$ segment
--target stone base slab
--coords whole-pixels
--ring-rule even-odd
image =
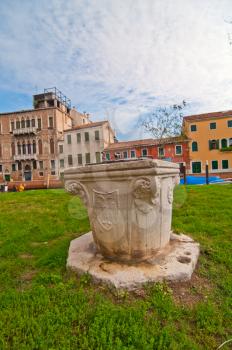
[[[199,244],[186,235],[179,235],[172,233],[170,243],[156,254],[152,259],[143,262],[132,264],[128,264],[107,260],[100,254],[96,250],[91,231],[73,240],[70,245],[67,262],[67,268],[79,274],[89,273],[95,282],[107,284],[119,288],[133,290],[139,288],[145,283],[149,282],[170,281],[186,281],[191,279],[191,276],[196,266],[200,251]]]

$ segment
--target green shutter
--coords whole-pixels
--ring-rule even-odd
[[[212,150],[212,144],[210,139],[209,142],[209,150]]]
[[[216,140],[216,149],[219,149],[219,140]]]

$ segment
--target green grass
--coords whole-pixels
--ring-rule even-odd
[[[73,197],[61,190],[46,190],[17,193],[0,194],[0,349],[119,349],[190,349],[215,349],[222,343],[231,338],[232,310],[231,300],[232,282],[231,266],[232,238],[232,185],[180,187],[176,188],[173,216],[173,229],[177,232],[187,233],[201,243],[201,253],[197,270],[191,282],[176,284],[165,284],[147,285],[138,293],[129,293],[121,290],[116,291],[105,286],[96,286],[92,284],[88,275],[79,278],[67,272],[65,267],[69,243],[74,238],[90,229],[87,214],[77,197]],[[221,349],[231,349],[228,344]]]

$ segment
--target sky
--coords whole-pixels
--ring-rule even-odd
[[[46,88],[55,86],[72,100],[72,104],[81,112],[85,111],[90,113],[92,120],[110,120],[120,140],[150,137],[138,125],[139,120],[153,111],[156,107],[187,101],[188,105],[185,114],[193,114],[232,109],[232,0],[69,0],[8,0],[0,2],[0,112],[32,108],[32,95],[41,92]]]

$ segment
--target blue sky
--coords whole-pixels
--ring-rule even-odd
[[[229,42],[228,35],[232,30],[232,0],[106,0],[49,0],[11,0],[0,2],[0,112],[31,108],[32,104],[32,94],[41,92],[45,88],[55,86],[70,98],[78,110],[90,112],[93,120],[110,119],[120,139],[128,139],[148,137],[137,125],[138,118],[151,112],[156,106],[181,102],[184,98],[189,104],[187,114],[232,109],[232,46]]]

